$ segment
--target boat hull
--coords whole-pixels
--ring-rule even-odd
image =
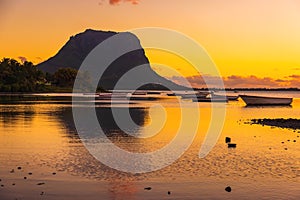
[[[250,106],[261,105],[289,105],[291,104],[293,100],[292,98],[288,98],[272,97],[255,96],[245,95],[240,95],[240,96],[245,103]]]

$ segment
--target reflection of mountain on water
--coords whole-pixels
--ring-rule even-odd
[[[148,113],[148,108],[132,108],[120,107],[116,108],[106,107],[97,107],[96,112],[100,126],[107,137],[133,137],[123,132],[125,131],[131,134],[133,134],[139,131],[139,127],[144,125],[147,119]],[[57,114],[58,119],[62,122],[67,129],[70,137],[73,137],[76,132],[76,128],[73,120],[72,109],[71,107],[67,107],[63,109],[62,108],[61,113]],[[113,115],[112,108],[117,113],[125,113],[129,108],[130,118],[135,123],[122,123],[122,129],[118,126],[116,121]],[[129,118],[125,120],[130,120]]]

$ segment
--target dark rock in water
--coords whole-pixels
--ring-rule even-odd
[[[290,142],[290,140],[286,140],[289,142]]]
[[[21,167],[17,167],[18,170],[21,170],[23,168]]]
[[[4,185],[1,185],[1,187],[4,187]]]
[[[284,144],[284,142],[280,142],[283,144]]]
[[[253,119],[249,122],[252,124],[259,124],[263,126],[265,125],[270,126],[282,128],[295,129],[293,130],[295,133],[296,129],[300,129],[300,119],[295,119],[291,118],[287,119],[280,118],[276,119],[271,119],[266,118],[262,119]]]
[[[13,183],[12,182],[12,186],[15,186],[17,184]]]
[[[168,191],[168,195],[171,195],[171,191]]]
[[[230,137],[226,137],[225,139],[225,143],[230,143],[231,142],[231,138]]]
[[[228,143],[228,148],[236,148],[237,145],[234,143]]]
[[[296,140],[293,140],[293,142],[296,142]]]
[[[55,171],[54,173],[53,171],[52,175],[56,175]]]
[[[44,185],[46,183],[42,182],[41,183],[37,183],[37,185]]]
[[[30,172],[27,174],[32,175],[32,173]]]
[[[3,179],[0,179],[0,183],[2,180]]]
[[[149,187],[145,187],[144,190],[151,190],[153,188]]]
[[[229,186],[228,185],[225,189],[225,191],[230,192],[232,191],[231,187]]]
[[[25,181],[27,178],[28,177],[24,177]]]
[[[288,148],[283,148],[286,150],[288,150]]]

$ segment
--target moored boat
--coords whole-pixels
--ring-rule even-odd
[[[229,101],[225,98],[214,98],[206,97],[204,98],[196,98],[192,99],[194,103],[195,102],[216,102],[225,103]]]
[[[289,105],[292,103],[293,99],[294,98],[276,97],[259,96],[245,95],[239,95],[246,104],[250,106],[261,105]]]
[[[213,97],[221,98],[225,98],[229,101],[237,101],[239,97],[239,95],[228,95],[224,96],[226,95],[212,94]]]
[[[194,93],[193,92],[189,93],[181,94],[178,95],[182,97],[180,98],[187,99],[194,99],[195,97],[198,98],[203,98],[207,97],[210,93],[210,92],[203,91],[199,91]]]

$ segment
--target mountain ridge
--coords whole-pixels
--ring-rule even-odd
[[[186,90],[187,88],[176,84],[159,75],[152,69],[138,38],[133,33],[128,33],[128,37],[132,40],[132,42],[139,45],[140,49],[129,52],[121,56],[115,60],[111,64],[105,71],[99,82],[99,86],[106,89],[138,89],[136,88],[128,88],[130,85],[117,86],[120,88],[114,88],[119,79],[130,70],[138,66],[142,66],[142,68],[138,74],[136,74],[128,78],[131,80],[137,79],[151,81],[148,85],[143,87],[143,89],[163,89],[168,88],[174,90]],[[41,70],[52,74],[60,68],[73,68],[78,70],[86,57],[96,46],[105,40],[117,34],[125,33],[123,32],[103,31],[90,29],[86,29],[85,31],[70,37],[66,43],[56,54],[45,61],[36,66]],[[121,49],[123,44],[119,44]]]

